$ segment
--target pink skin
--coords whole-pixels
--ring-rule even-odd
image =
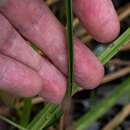
[[[0,52],[10,57],[7,57],[0,54],[0,77],[5,69],[2,65],[4,66],[8,65],[5,77],[7,76],[6,83],[2,81],[4,88],[1,89],[6,89],[9,91],[10,88],[15,88],[10,90],[22,96],[27,96],[34,95],[38,93],[46,99],[53,102],[60,102],[64,96],[66,85],[66,80],[62,74],[47,60],[44,57],[43,59],[32,49],[28,46],[24,40],[12,27],[2,15],[0,15]],[[22,35],[42,49],[44,52],[57,67],[65,74],[67,74],[67,55],[66,42],[65,29],[59,22],[42,0],[3,0],[0,4],[0,10],[8,19],[19,31]],[[108,42],[116,37],[119,31],[119,22],[110,0],[90,0],[75,0],[74,3],[75,12],[89,32],[93,36],[99,41],[104,42]],[[75,81],[80,84],[83,88],[91,89],[99,85],[103,77],[104,72],[103,67],[91,51],[76,38],[75,37],[74,44],[74,71]],[[35,88],[36,84],[36,79],[41,87]],[[40,78],[33,79],[35,74]],[[25,80],[20,76],[25,74]],[[39,88],[40,89],[33,94],[34,90]],[[4,80],[3,79],[3,75],[0,79]],[[94,4],[97,7],[93,7]],[[12,68],[14,70],[12,73]],[[24,72],[30,73],[28,74]],[[22,87],[18,86],[21,85]]]
[[[1,14],[0,17],[0,39],[0,52],[4,53],[4,54],[16,59],[17,60],[30,67],[36,71],[41,76],[42,80],[42,90],[40,91],[40,95],[46,99],[52,102],[58,103],[61,102],[61,101],[64,96],[66,88],[66,79],[51,63],[47,60],[36,53],[25,41],[13,28],[8,22]]]
[[[18,95],[27,97],[30,96],[35,96],[41,90],[42,84],[42,80],[38,74],[34,71],[30,69],[22,64],[18,62],[17,61],[10,58],[1,54],[0,55],[0,83],[1,89],[8,91],[12,93],[14,93]]]
[[[41,48],[44,52],[51,60],[62,72],[66,74],[67,72],[67,55],[65,30],[63,27],[52,13],[45,4],[42,0],[24,0],[20,1],[16,0],[11,0],[3,6],[1,8],[2,13],[6,16],[17,29],[29,40],[34,43]],[[101,81],[103,77],[103,67],[90,50],[77,39],[75,39],[74,46],[74,50],[75,54],[74,55],[74,71],[75,81],[83,87],[89,89],[96,88],[94,87],[98,86]]]
[[[119,34],[120,26],[118,18],[115,10],[111,1],[112,0],[74,0],[74,10],[75,14],[79,17],[82,23],[86,28],[89,33],[98,41],[103,42],[109,42],[115,39],[118,34]]]

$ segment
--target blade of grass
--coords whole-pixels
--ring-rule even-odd
[[[126,80],[112,91],[109,95],[109,96],[104,99],[99,103],[96,104],[98,105],[96,105],[87,113],[79,119],[75,122],[77,123],[74,123],[74,125],[76,129],[77,130],[83,130],[88,129],[91,125],[95,121],[100,117],[109,109],[121,98],[124,94],[130,92],[130,77]]]
[[[122,47],[130,42],[130,28],[128,28],[120,37],[111,44],[108,46],[108,48],[103,51],[98,57],[102,64],[106,64],[109,60],[119,52]]]
[[[1,115],[0,116],[0,120],[2,120],[15,127],[21,130],[29,130],[19,125],[12,121]]]
[[[130,41],[130,28],[128,28],[119,38],[110,45],[109,45],[107,49],[102,52],[98,57],[100,60],[102,64],[106,64],[112,57],[116,55],[121,48],[122,47]],[[38,130],[42,130],[42,129],[46,127],[41,127],[40,124],[42,124],[43,126],[44,122],[43,120],[44,120],[48,117],[49,113],[44,107],[43,110],[41,110],[43,113],[44,114],[38,113],[32,122],[34,123],[30,123],[32,124],[28,126],[30,126],[30,130],[33,130],[33,128],[36,128],[35,126],[37,126],[37,129],[40,127],[41,128],[43,128]],[[56,117],[58,117],[57,115],[59,114],[61,110],[59,108],[59,106],[55,108],[53,108],[53,105],[51,105],[47,107],[53,111],[57,111],[56,110],[57,108],[59,111],[56,112],[58,113],[54,113],[56,114]],[[55,122],[53,121],[57,120],[57,118],[51,118],[47,119],[50,120],[49,124],[47,124],[48,127],[50,123],[51,124],[50,122]],[[124,36],[125,35],[127,36]]]
[[[23,125],[21,126],[26,127],[29,122],[31,113],[32,106],[32,102],[31,98],[25,98],[24,100],[24,104],[23,109],[20,115],[20,125]]]
[[[30,130],[38,130],[36,129],[41,130],[44,128],[50,123],[50,119],[55,119],[53,118],[58,119],[60,117],[61,113],[60,108],[61,110],[61,107],[57,105],[51,104],[47,104],[42,111],[41,110],[39,114],[36,119],[35,117],[34,120],[29,124],[27,128]],[[41,115],[45,115],[43,116],[41,118]],[[35,122],[39,121],[38,122],[38,123]]]
[[[70,118],[71,116],[70,114],[72,110],[70,109],[72,108],[71,105],[71,97],[72,93],[73,81],[73,61],[74,57],[73,50],[73,19],[72,4],[72,0],[66,0],[66,11],[67,25],[67,29],[66,34],[67,32],[66,36],[67,34],[67,46],[68,54],[67,52],[68,56],[68,76],[67,89],[66,94],[63,101],[62,106],[62,107],[64,114],[64,124],[63,124],[65,128],[65,130],[69,128],[72,124],[72,119]]]
[[[71,96],[72,92],[73,80],[73,60],[74,56],[73,51],[73,19],[72,4],[72,0],[66,0],[66,11],[67,25],[67,39],[68,53],[68,80],[67,95],[70,96]]]

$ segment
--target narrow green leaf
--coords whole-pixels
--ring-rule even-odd
[[[29,130],[19,125],[12,121],[1,115],[0,116],[0,120],[2,120],[15,127],[21,130]]]
[[[58,119],[61,114],[60,109],[59,111],[60,107],[60,106],[52,104],[47,104],[44,108],[44,109],[40,111],[40,113],[36,116],[38,117],[35,117],[33,121],[29,124],[27,128],[30,130],[41,130],[47,126],[50,121],[50,119]]]
[[[108,48],[103,51],[98,57],[102,64],[106,64],[109,60],[119,52],[122,47],[130,42],[130,28],[128,28],[120,37],[111,44],[108,46]]]
[[[67,24],[67,44],[68,48],[67,46],[68,50],[68,84],[67,91],[67,95],[71,96],[72,92],[73,80],[73,56],[74,58],[73,54],[74,56],[73,51],[73,19],[72,4],[72,0],[66,0],[66,10]]]
[[[123,95],[129,92],[130,92],[130,77],[126,80],[112,91],[109,95],[109,96],[104,99],[99,103],[96,104],[98,105],[96,105],[87,113],[83,116],[76,122],[74,123],[76,130],[83,130],[88,129],[91,125],[95,121],[100,117],[115,104]]]
[[[20,120],[20,125],[23,125],[21,126],[26,127],[29,122],[31,113],[32,106],[32,102],[31,98],[25,98],[24,101],[24,105],[21,113]]]

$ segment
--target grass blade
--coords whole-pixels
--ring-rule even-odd
[[[73,47],[73,19],[72,4],[72,0],[66,0],[66,10],[67,24],[67,39],[68,53],[68,84],[67,91],[67,95],[71,96],[72,92],[73,80],[73,60],[74,56],[73,52],[74,54]]]
[[[111,44],[110,44],[108,48],[103,51],[98,57],[102,64],[106,64],[109,60],[119,52],[122,47],[130,42],[130,28],[128,28],[120,37]]]
[[[72,108],[71,105],[71,97],[72,93],[73,81],[73,62],[74,56],[73,52],[74,54],[73,47],[73,19],[72,4],[72,0],[66,0],[66,11],[67,25],[67,29],[66,34],[67,32],[66,36],[67,34],[67,49],[68,53],[67,51],[68,56],[67,54],[68,58],[68,72],[67,89],[66,94],[63,101],[62,106],[62,107],[64,114],[64,124],[63,124],[65,128],[65,130],[69,128],[70,126],[71,124],[72,126],[72,119],[68,117],[70,117],[71,109]]]
[[[96,107],[94,107],[87,113],[83,116],[74,124],[76,129],[77,130],[83,130],[88,129],[91,125],[95,121],[100,117],[109,109],[125,94],[129,92],[130,92],[130,77],[126,80],[112,91],[107,98],[103,99],[100,103],[96,103],[98,104],[94,106]]]
[[[29,130],[19,125],[12,121],[1,115],[0,116],[0,120],[2,120],[15,127],[21,130]]]
[[[25,98],[24,100],[24,104],[23,109],[20,115],[20,125],[23,125],[21,126],[26,127],[29,122],[30,117],[31,113],[32,106],[32,102],[31,98]]]
[[[29,125],[27,128],[30,130],[41,130],[47,126],[50,122],[50,119],[58,119],[60,117],[61,113],[60,108],[61,110],[61,107],[57,105],[51,104],[47,104],[41,112],[40,110],[40,112]]]

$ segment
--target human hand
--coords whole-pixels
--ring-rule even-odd
[[[51,102],[58,103],[63,99],[66,89],[66,85],[67,65],[67,56],[66,41],[65,30],[64,28],[48,8],[45,3],[41,0],[0,0],[0,53],[0,88],[7,91],[14,93],[21,96],[33,96],[38,94],[43,97],[47,100]],[[74,0],[74,10],[75,14],[79,17],[82,23],[90,34],[97,40],[101,42],[109,42],[113,40],[118,34],[120,29],[119,24],[118,18],[112,4],[111,0]],[[74,77],[76,82],[82,87],[86,89],[90,89],[94,88],[99,85],[103,77],[104,72],[103,67],[101,64],[90,50],[76,38],[74,40]],[[27,40],[33,43],[41,49],[49,59],[41,56],[32,49],[26,40]]]

